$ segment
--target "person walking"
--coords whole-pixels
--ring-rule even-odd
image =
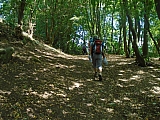
[[[82,45],[82,53],[83,55],[87,55],[87,49],[85,43]]]
[[[104,54],[103,49],[103,47],[102,40],[101,40],[96,36],[94,36],[93,39],[93,41],[90,45],[90,52],[92,60],[92,62],[95,74],[94,72],[94,79],[96,79],[98,77],[101,82],[102,80],[102,62]]]

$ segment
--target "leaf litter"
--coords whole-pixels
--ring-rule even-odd
[[[73,55],[68,55],[45,45],[41,46],[35,45],[35,46],[28,44],[24,45],[19,41],[6,42],[6,40],[1,40],[1,48],[9,45],[15,47],[15,53],[12,60],[7,64],[0,64],[0,119],[4,120],[9,119],[37,119],[42,120],[46,119],[51,120],[98,120],[136,120],[145,120],[149,119],[156,120],[160,118],[160,62],[156,59],[152,59],[154,64],[152,66],[144,67],[140,67],[134,64],[134,58],[125,58],[124,56],[116,55],[107,55],[108,65],[103,65],[103,81],[93,81],[93,71],[92,66],[88,59],[88,56],[83,55],[71,56]]]

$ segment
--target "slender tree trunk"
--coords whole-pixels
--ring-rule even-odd
[[[138,10],[137,6],[137,2],[140,0],[133,0],[134,5],[134,9],[136,13],[134,20],[135,20],[135,30],[137,34],[137,39],[139,43],[140,40],[140,35],[141,29],[139,15],[139,11],[136,11],[137,8]]]
[[[23,25],[23,21],[24,11],[26,4],[26,0],[21,0],[19,5],[18,12],[18,25],[15,29],[16,36],[20,39],[23,39],[23,33],[22,35],[23,28],[22,30]]]
[[[131,18],[128,10],[127,3],[128,1],[127,0],[123,0],[123,3],[126,11],[127,19],[128,17],[129,26],[131,30],[133,37],[133,43],[132,41],[134,51],[136,56],[136,60],[140,66],[144,67],[145,65],[146,67],[146,63],[144,59],[140,54],[137,44],[136,40],[137,38],[135,29],[133,27],[133,22]]]
[[[128,57],[132,56],[131,55],[130,45],[132,41],[132,39],[131,30],[129,28],[129,33],[128,46]]]
[[[30,12],[29,23],[28,35],[29,34],[32,39],[33,35],[33,28],[34,26],[32,22],[34,21],[32,21],[33,17],[33,9],[31,5],[32,10],[31,8]]]
[[[113,26],[114,22],[114,18],[113,17],[114,13],[112,11],[112,15],[111,26],[112,26],[111,29],[112,27],[111,34],[111,42],[110,40],[112,48],[112,52],[115,52],[114,48],[113,39],[113,34],[114,24]]]
[[[145,57],[145,59],[148,55],[148,33],[147,35],[148,31],[148,24],[147,26],[146,22],[144,22],[144,36],[142,49],[143,53],[143,57]],[[148,19],[148,18],[147,17],[147,19]]]
[[[124,21],[123,28],[123,36],[124,44],[124,48],[125,56],[128,57],[127,45],[126,32],[126,23]]]
[[[18,11],[18,23],[20,26],[21,27],[22,27],[23,21],[24,11],[26,3],[26,0],[21,0],[20,5]]]
[[[97,33],[100,38],[102,38],[101,31],[101,23],[100,25],[101,21],[100,10],[99,6],[100,4],[99,2],[97,5],[97,24],[96,22],[97,28]]]
[[[154,0],[155,4],[158,17],[160,20],[160,0]]]
[[[140,40],[140,35],[141,29],[140,20],[138,16],[137,20],[138,24],[137,22],[138,26],[138,33],[137,31],[138,43]]]
[[[149,29],[147,29],[151,38],[153,41],[159,55],[160,55],[160,50],[159,47],[160,49],[160,44],[158,44],[157,43],[155,39],[154,39],[149,27],[147,28]],[[144,16],[147,24],[149,25],[147,26],[151,26],[149,24],[149,21],[146,16]],[[160,43],[160,39],[159,42]]]
[[[127,16],[123,15],[123,23],[122,21],[123,25],[123,34],[124,46],[124,50],[126,58],[129,58],[128,48],[127,44],[127,40],[126,36],[127,38],[126,33],[126,17]]]
[[[125,54],[126,58],[128,58],[129,54],[128,53],[127,42],[126,29],[126,15],[125,11],[126,13],[122,0],[121,3],[121,10],[122,8],[121,12],[122,16],[122,21],[120,22],[122,22],[123,36],[123,41],[124,49],[123,47]]]
[[[160,0],[154,0],[155,3],[155,6],[156,6],[156,12],[157,12],[158,17],[160,21]],[[152,40],[154,40],[154,43],[156,45],[157,50],[160,56],[160,50],[159,49],[160,48],[160,40],[158,41],[158,45],[157,46],[155,40],[153,39]],[[151,32],[149,32],[151,34]],[[160,60],[160,57],[159,60]],[[158,46],[159,45],[159,46]]]
[[[116,54],[120,54],[122,42],[122,25],[120,25],[120,30],[119,35],[120,33],[119,39],[118,46],[119,44],[117,52],[116,53]]]
[[[144,12],[145,10],[144,14],[144,18],[147,18],[145,19],[144,20],[144,36],[142,49],[143,53],[143,57],[145,57],[145,59],[148,55],[148,34],[149,24],[147,24],[148,18],[149,13],[147,7],[149,4],[148,5],[148,0],[146,0],[144,3],[144,10],[145,8]]]
[[[136,40],[137,39],[136,34],[136,33],[133,27],[133,23],[131,18],[130,15],[127,15],[129,24],[133,37],[133,41],[132,45],[133,43],[133,47],[136,57],[136,59],[139,65],[143,67],[147,66],[146,65],[144,58],[141,56],[139,51],[138,48]]]

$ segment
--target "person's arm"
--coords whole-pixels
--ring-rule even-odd
[[[90,45],[90,55],[93,56],[93,53],[92,48],[93,44],[91,42]]]
[[[104,48],[104,44],[102,44],[102,52],[103,60],[105,57],[105,53]]]

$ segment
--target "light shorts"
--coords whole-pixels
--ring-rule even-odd
[[[102,54],[97,54],[93,53],[92,61],[93,65],[93,69],[94,68],[102,69]]]

